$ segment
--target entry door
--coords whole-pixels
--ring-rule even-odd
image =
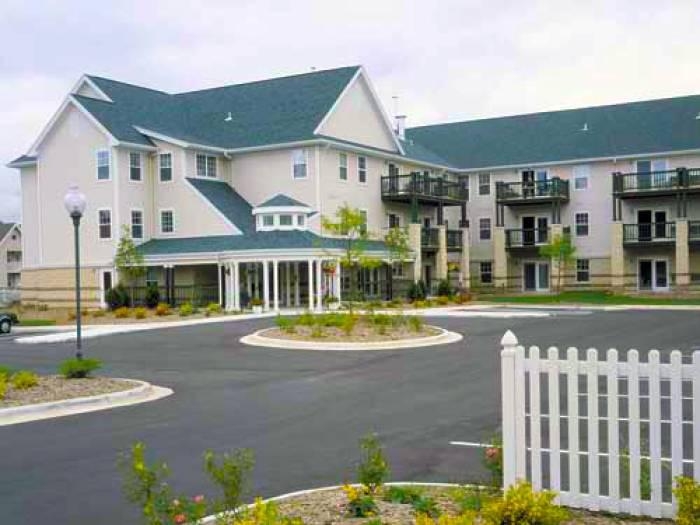
[[[548,241],[548,219],[545,217],[538,217],[537,220],[537,243],[542,244],[546,244]]]
[[[668,265],[666,260],[656,260],[654,264],[654,290],[663,290],[668,289],[669,284],[668,281]]]
[[[101,294],[100,301],[103,307],[106,306],[106,292],[113,287],[113,274],[111,270],[103,270],[102,273],[100,287],[101,285],[100,294]]]
[[[652,214],[651,210],[638,210],[637,214],[638,232],[638,239],[641,241],[650,241],[652,237]]]
[[[666,211],[655,211],[654,214],[654,238],[666,238]]]
[[[545,291],[549,289],[549,263],[543,262],[525,262],[523,265],[523,275],[524,279],[523,283],[524,291]]]
[[[535,224],[535,217],[528,217],[522,217],[522,233],[523,245],[534,245],[536,237]]]
[[[640,290],[655,291],[659,291],[668,290],[669,286],[668,269],[668,262],[664,259],[645,259],[639,261],[638,278],[638,286]]]

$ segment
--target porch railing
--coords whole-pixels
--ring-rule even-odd
[[[496,188],[496,196],[498,201],[504,202],[513,201],[530,200],[535,201],[540,200],[563,199],[565,200],[569,198],[569,182],[556,177],[551,179],[545,180],[525,182],[513,182],[509,183],[501,182],[497,183]]]
[[[654,222],[652,223],[636,223],[623,225],[623,241],[627,243],[634,243],[657,242],[671,241],[675,240],[676,233],[675,222]]]
[[[469,191],[466,180],[452,180],[448,178],[434,176],[417,173],[405,175],[390,175],[381,177],[381,189],[382,197],[417,196],[440,198],[446,198],[465,201],[469,199]]]
[[[448,229],[446,233],[446,238],[447,236],[446,243],[448,249],[462,249],[462,230],[454,229]]]
[[[536,246],[547,244],[549,240],[549,228],[532,228],[528,229],[506,229],[506,248],[518,248]]]
[[[421,231],[421,247],[426,248],[432,248],[437,249],[439,246],[439,228],[423,228]]]
[[[645,172],[613,173],[613,189],[615,193],[622,194],[628,192],[649,192],[669,190],[683,190],[693,188],[700,188],[700,168],[676,168],[678,169]]]
[[[195,306],[205,306],[211,303],[218,303],[219,299],[219,291],[217,283],[210,285],[176,285],[173,290],[172,297],[168,298],[168,292],[166,286],[159,286],[159,301],[165,303],[169,302],[175,306],[189,303]],[[148,288],[145,286],[138,286],[133,288],[127,288],[127,291],[132,295],[131,299],[134,306],[144,306],[146,303],[146,296]]]

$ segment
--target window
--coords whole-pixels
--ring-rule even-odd
[[[423,227],[427,229],[429,229],[431,226],[431,218],[429,217],[424,217],[423,220]]]
[[[262,216],[262,223],[264,227],[270,227],[274,226],[274,215],[268,214]]]
[[[576,166],[573,168],[574,186],[574,190],[580,191],[588,189],[589,185],[590,171],[590,166],[586,165]]]
[[[367,181],[367,158],[363,156],[358,156],[358,182],[364,185]]]
[[[482,173],[478,175],[478,191],[479,195],[489,195],[491,186],[490,181],[490,173]]]
[[[172,153],[163,153],[159,155],[159,177],[161,182],[167,182],[172,181]]]
[[[7,263],[20,263],[22,260],[22,251],[8,250],[7,253]]]
[[[293,222],[293,218],[292,215],[286,214],[282,214],[280,215],[279,216],[279,225],[282,226],[292,226]]]
[[[389,213],[388,216],[388,227],[391,228],[399,228],[400,226],[400,219],[399,215],[393,213]]]
[[[345,181],[347,180],[348,169],[347,164],[347,154],[343,153],[339,153],[339,176],[340,180]]]
[[[10,289],[14,289],[19,288],[20,284],[21,274],[19,273],[8,273],[7,276],[7,287]]]
[[[112,235],[111,234],[112,227],[111,220],[111,209],[103,209],[98,211],[98,219],[99,239],[111,239]]]
[[[493,280],[492,266],[492,262],[488,261],[489,262],[480,262],[480,282],[483,284],[492,284]]]
[[[174,214],[172,210],[162,210],[160,214],[160,225],[161,233],[174,233]]]
[[[301,214],[298,214],[297,217],[297,226],[302,227],[306,226],[305,225],[305,215]]]
[[[576,232],[576,236],[588,236],[589,232],[589,216],[587,212],[582,212],[580,213],[576,213],[575,218]]]
[[[110,180],[110,152],[107,150],[100,150],[96,152],[97,170],[97,180]]]
[[[155,267],[147,267],[146,272],[145,281],[147,287],[155,285],[156,287],[159,283],[158,278],[158,273],[159,269]]]
[[[367,225],[368,221],[367,212],[366,210],[360,210],[360,214],[362,218],[362,224],[360,228],[360,230],[363,234],[367,233]]]
[[[132,239],[143,239],[143,212],[140,210],[131,210],[131,235]]]
[[[479,240],[491,240],[491,218],[479,218]]]
[[[217,178],[217,159],[215,156],[200,154],[196,154],[196,173],[198,177],[213,178]]]
[[[589,259],[577,259],[576,264],[576,282],[590,282],[590,263]]]
[[[292,151],[293,175],[293,179],[303,179],[307,177],[307,164],[305,151],[302,149],[297,149]]]
[[[142,181],[142,157],[140,153],[135,152],[131,152],[129,155],[130,169],[129,174],[130,172],[129,179],[132,181]]]

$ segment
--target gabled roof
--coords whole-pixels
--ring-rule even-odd
[[[300,207],[311,208],[307,205],[286,195],[282,194],[277,194],[272,197],[257,206],[258,208],[269,207]]]
[[[700,95],[681,97],[495,118],[409,128],[406,132],[407,139],[426,148],[459,169],[471,169],[512,166],[526,166],[531,164],[617,157],[700,149]]]
[[[10,232],[11,231],[17,226],[17,223],[8,223],[0,222],[0,243],[2,243]]]
[[[187,178],[187,181],[209,201],[229,222],[233,224],[244,234],[248,234],[255,231],[254,219],[252,213],[252,206],[226,182],[213,180],[207,180],[199,178]]]
[[[7,167],[16,168],[28,166],[36,164],[37,158],[36,156],[25,155],[21,155],[21,156],[13,160],[7,164]]]

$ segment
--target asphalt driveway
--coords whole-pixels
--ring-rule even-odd
[[[208,491],[200,468],[203,450],[224,451],[239,447],[251,447],[257,456],[253,493],[266,496],[352,479],[359,437],[372,430],[379,433],[387,448],[394,480],[437,481],[473,481],[484,477],[477,450],[449,445],[450,440],[484,441],[500,426],[499,339],[508,327],[526,344],[628,349],[690,350],[700,344],[698,312],[645,311],[600,313],[571,312],[544,319],[435,319],[430,322],[465,334],[465,340],[451,345],[399,351],[328,353],[243,347],[238,338],[272,321],[245,321],[117,335],[86,341],[86,354],[103,359],[107,375],[142,379],[174,389],[174,395],[154,403],[0,428],[0,507],[4,522],[16,524],[136,524],[138,514],[122,498],[115,459],[137,439],[145,442],[153,455],[168,461],[176,489],[192,494]],[[73,353],[71,344],[19,345],[7,337],[0,339],[0,363],[51,373],[59,361]]]

